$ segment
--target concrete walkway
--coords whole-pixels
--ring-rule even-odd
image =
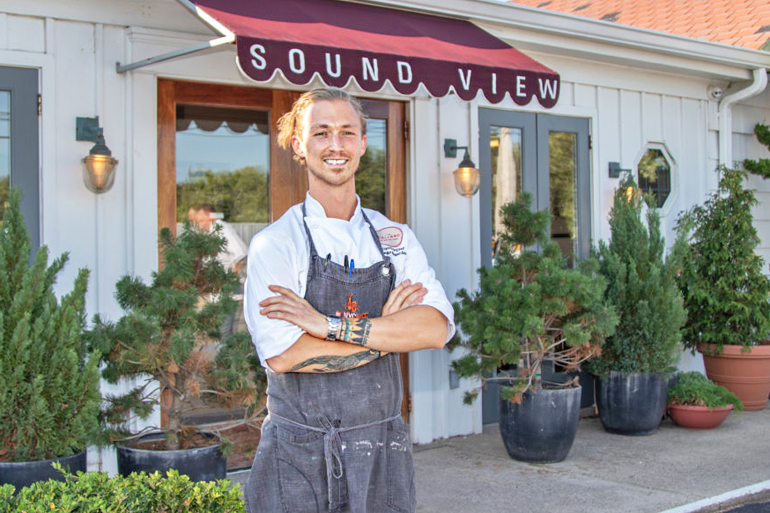
[[[744,412],[739,416],[733,414],[717,429],[706,431],[691,431],[677,427],[667,418],[651,436],[631,437],[605,433],[598,418],[581,419],[574,446],[564,463],[538,465],[519,462],[508,457],[496,426],[488,426],[483,434],[450,438],[415,447],[415,463],[419,513],[472,513],[512,511],[530,512],[655,513],[666,511],[678,513],[723,511],[756,495],[758,499],[770,500],[770,408],[756,412]]]
[[[513,460],[507,454],[496,426],[487,427],[483,434],[456,437],[414,447],[418,508],[420,513],[490,513],[513,512],[544,513],[709,513],[727,510],[739,503],[770,500],[770,408],[761,411],[732,414],[719,428],[708,431],[691,431],[677,427],[667,418],[651,436],[631,437],[606,433],[597,417],[581,419],[575,443],[566,460],[560,463],[536,465]],[[228,475],[233,481],[245,483],[247,471]],[[766,512],[770,510],[759,508],[745,511]]]

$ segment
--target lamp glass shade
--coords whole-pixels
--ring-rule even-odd
[[[457,192],[463,196],[468,197],[472,196],[479,190],[481,173],[480,171],[474,167],[461,167],[453,172],[455,184]]]
[[[114,171],[118,161],[109,155],[96,153],[92,153],[83,159],[83,176],[86,187],[94,193],[101,193],[105,192],[111,188],[114,182],[115,175]]]

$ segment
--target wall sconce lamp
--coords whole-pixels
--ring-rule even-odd
[[[608,162],[608,172],[610,178],[619,178],[622,172],[631,172],[631,169],[621,169],[620,163],[616,162]]]
[[[475,164],[470,158],[467,146],[457,146],[457,141],[454,139],[445,139],[444,144],[444,153],[446,158],[457,158],[457,149],[464,149],[465,151],[463,158],[460,163],[458,168],[453,173],[456,189],[458,193],[465,197],[471,197],[478,191],[480,184],[480,170],[476,168]]]
[[[110,149],[106,146],[103,134],[103,130],[99,125],[98,117],[92,118],[77,117],[76,122],[76,140],[95,142],[88,155],[82,160],[83,166],[83,179],[86,186],[90,191],[99,194],[107,191],[113,186],[115,175],[114,170],[119,161],[112,157]]]

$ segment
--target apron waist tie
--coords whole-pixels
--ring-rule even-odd
[[[342,497],[338,493],[336,501],[333,492],[334,485],[341,486],[340,481],[344,474],[341,453],[341,433],[362,429],[394,421],[400,418],[401,414],[368,423],[340,428],[332,423],[327,417],[319,415],[318,419],[323,427],[310,426],[288,419],[270,412],[269,417],[286,424],[324,434],[324,457],[326,465],[327,477],[328,499],[330,511],[335,511],[345,505],[347,497]]]

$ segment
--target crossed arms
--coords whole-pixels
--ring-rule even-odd
[[[344,371],[364,365],[390,352],[406,352],[424,349],[443,347],[446,341],[447,322],[443,314],[431,306],[419,305],[427,290],[419,283],[411,284],[407,279],[392,291],[379,318],[343,319],[336,341],[326,341],[328,323],[326,317],[289,289],[273,285],[268,288],[277,294],[260,302],[260,314],[272,319],[284,320],[302,328],[305,332],[291,347],[281,354],[267,360],[268,365],[276,372],[304,372],[319,373]]]

